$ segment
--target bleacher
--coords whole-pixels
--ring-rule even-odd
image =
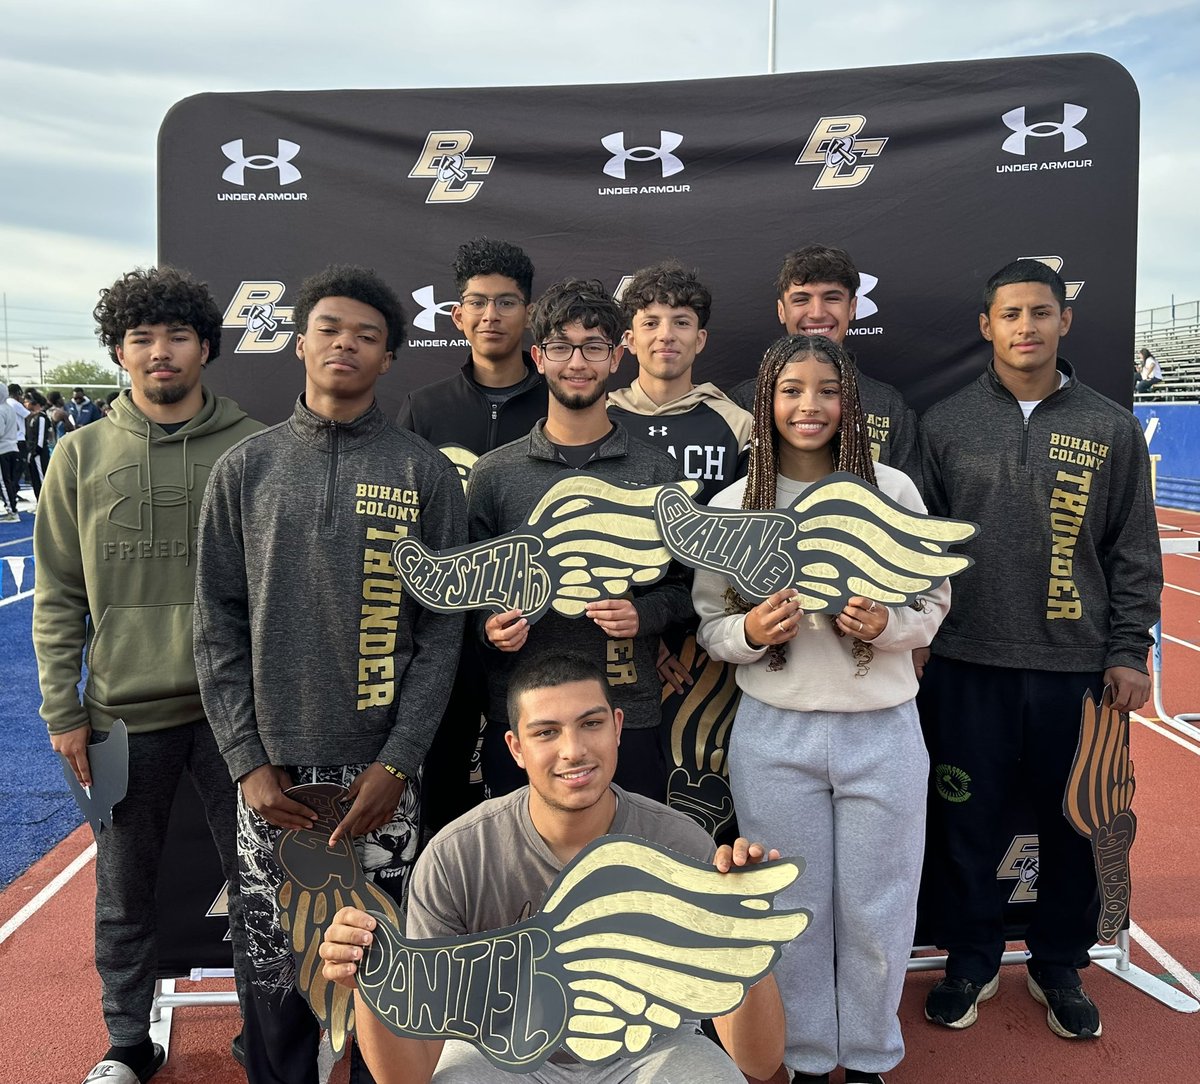
[[[1135,321],[1136,346],[1148,348],[1158,360],[1163,370],[1164,379],[1151,390],[1134,394],[1136,403],[1200,403],[1200,302],[1189,302],[1184,304],[1139,311]]]

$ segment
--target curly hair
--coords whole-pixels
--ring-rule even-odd
[[[201,342],[209,344],[207,362],[211,364],[219,355],[222,314],[205,283],[196,282],[188,272],[165,266],[136,269],[126,273],[111,286],[100,291],[100,299],[93,311],[97,335],[102,345],[108,348],[111,360],[118,365],[117,348],[122,345],[126,331],[142,325],[177,324],[191,326]]]
[[[621,304],[627,323],[631,323],[637,312],[657,303],[673,308],[690,308],[695,311],[699,327],[704,328],[709,320],[712,302],[711,293],[700,281],[696,270],[689,270],[676,260],[671,259],[637,271],[621,296]]]
[[[859,273],[848,253],[842,248],[817,244],[811,244],[788,253],[785,257],[776,280],[777,297],[783,298],[791,286],[812,283],[836,283],[844,287],[852,298],[857,293],[861,281]]]
[[[293,305],[293,321],[297,334],[304,334],[312,311],[318,302],[327,297],[346,297],[375,308],[384,318],[387,330],[386,349],[395,354],[403,341],[407,326],[401,302],[396,294],[373,269],[352,265],[335,264],[305,279],[301,284]]]
[[[457,290],[461,295],[470,279],[477,276],[498,275],[510,278],[517,284],[524,300],[528,302],[532,296],[534,266],[529,257],[521,248],[506,241],[479,237],[459,245],[453,266]]]
[[[540,343],[572,323],[580,323],[587,329],[599,328],[613,345],[619,343],[625,328],[625,320],[620,307],[609,294],[599,280],[568,279],[551,285],[531,307],[530,322],[534,343]]]
[[[867,429],[858,391],[857,370],[851,355],[841,346],[825,336],[787,335],[771,343],[764,355],[756,381],[752,410],[753,426],[746,485],[741,506],[747,510],[772,510],[776,508],[780,433],[775,425],[774,406],[775,386],[783,369],[790,363],[811,358],[827,362],[835,367],[840,378],[841,418],[838,430],[832,440],[834,470],[851,472],[872,485],[877,484]],[[851,650],[861,674],[865,674],[874,653],[869,644],[856,640]],[[731,587],[725,592],[728,612],[748,612],[754,606]],[[774,645],[769,650],[769,669],[776,670],[783,666],[786,645]]]

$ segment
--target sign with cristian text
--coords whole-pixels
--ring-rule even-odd
[[[847,341],[867,373],[898,386],[918,410],[971,381],[991,354],[977,331],[980,289],[990,273],[1019,256],[1042,258],[1063,274],[1076,320],[1062,348],[1082,379],[1123,404],[1131,399],[1138,169],[1138,95],[1129,74],[1108,58],[1081,54],[665,83],[556,87],[203,94],[177,103],[162,125],[159,148],[160,260],[187,268],[212,286],[224,310],[222,355],[205,379],[265,422],[284,418],[303,383],[290,309],[301,279],[334,261],[371,265],[389,280],[405,303],[409,325],[397,363],[378,385],[380,403],[393,416],[410,389],[453,373],[468,349],[449,316],[457,295],[450,266],[459,243],[483,234],[525,247],[537,268],[535,292],[564,276],[598,277],[615,292],[634,270],[671,256],[699,269],[715,297],[708,344],[696,373],[726,389],[753,373],[765,347],[778,335],[774,281],[784,253],[812,241],[840,245],[852,254],[864,280]],[[612,386],[632,380],[633,362],[627,359]]]

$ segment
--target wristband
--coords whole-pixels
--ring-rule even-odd
[[[407,777],[405,773],[391,764],[384,762],[379,762],[386,772],[403,782],[407,782]]]

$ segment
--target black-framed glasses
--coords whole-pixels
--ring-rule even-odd
[[[575,351],[579,351],[585,361],[596,363],[602,362],[610,358],[615,348],[614,344],[598,340],[590,340],[580,344],[575,344],[565,340],[552,340],[538,344],[544,359],[557,363],[565,363],[570,361]]]
[[[481,314],[485,312],[489,304],[494,304],[498,312],[502,315],[513,315],[526,306],[526,300],[518,294],[504,294],[493,296],[472,293],[462,297],[460,303],[463,308],[474,314]]]

